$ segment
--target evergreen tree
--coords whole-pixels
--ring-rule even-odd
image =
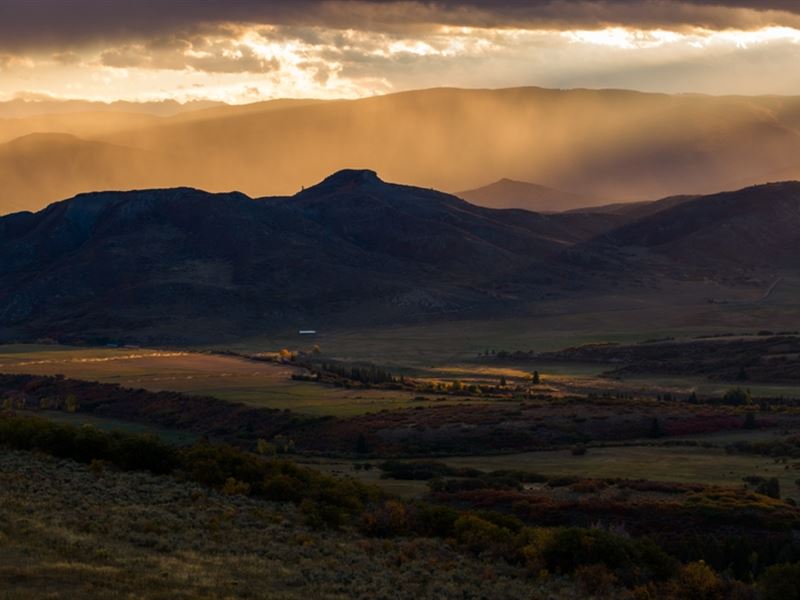
[[[535,385],[539,385],[541,382],[541,378],[539,373],[537,369],[533,374],[532,383]]]

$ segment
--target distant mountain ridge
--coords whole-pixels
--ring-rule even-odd
[[[664,286],[696,268],[706,277],[722,279],[774,263],[781,268],[799,270],[791,258],[799,246],[800,182],[764,186],[692,200],[639,219],[601,213],[540,214],[521,210],[491,210],[435,190],[385,183],[372,170],[343,170],[293,196],[254,199],[237,192],[215,194],[184,188],[82,194],[35,213],[23,212],[0,218],[0,339],[48,337],[65,340],[127,339],[151,343],[219,340],[311,323],[343,326],[416,322],[447,318],[487,318],[523,314],[544,297],[591,298],[604,290],[623,295],[637,290],[642,277],[652,277]],[[769,230],[772,237],[758,241]]]
[[[0,158],[0,214],[21,208],[36,209],[75,194],[76,190],[121,189],[186,186],[216,191],[238,189],[253,197],[295,194],[302,186],[354,164],[380,172],[386,178],[434,189],[469,190],[486,182],[507,178],[540,183],[598,203],[627,202],[678,195],[707,194],[793,176],[800,168],[800,97],[723,97],[653,94],[612,90],[550,90],[530,87],[492,90],[437,88],[350,100],[279,100],[242,106],[219,106],[170,114],[130,114],[143,107],[119,106],[123,113],[82,105],[98,118],[82,113],[0,120],[0,143],[30,133],[70,133],[81,143],[110,144],[131,153],[148,153],[169,157],[156,165],[127,167],[125,159],[111,165],[101,157],[77,165],[64,155],[53,156],[43,145],[40,157],[26,155],[36,167],[19,176],[6,176],[27,163],[14,154]],[[529,202],[541,201],[576,208],[572,199],[533,187]],[[108,170],[120,174],[112,187],[104,178]],[[491,195],[488,199],[468,198],[487,205],[505,195]],[[530,203],[516,207],[550,210],[549,205]],[[36,181],[41,172],[48,173],[48,185]]]
[[[91,174],[92,185],[104,189],[117,189],[129,187],[147,187],[153,183],[167,185],[175,176],[180,177],[180,166],[172,165],[169,155],[156,151],[144,150],[98,141],[87,141],[65,133],[32,133],[0,145],[0,200],[8,212],[24,210],[28,207],[27,198],[47,198],[57,189],[69,195],[75,195],[86,189],[87,174]],[[58,164],[59,168],[53,171],[52,164]]]
[[[504,178],[486,186],[454,194],[477,205],[493,208],[517,208],[537,212],[559,212],[602,204],[600,200],[547,187],[542,185]]]

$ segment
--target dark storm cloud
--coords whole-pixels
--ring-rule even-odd
[[[223,36],[212,39],[200,35],[196,36],[157,38],[151,41],[124,45],[103,51],[100,55],[100,63],[105,66],[120,68],[143,68],[173,70],[183,70],[188,69],[210,73],[265,73],[277,70],[280,65],[278,60],[265,58],[256,54],[249,46],[239,45]]]
[[[588,28],[614,24],[648,27],[702,26],[712,28],[753,28],[769,25],[796,24],[800,15],[800,3],[795,0],[562,0],[439,1],[377,0],[296,0],[274,1],[252,0],[90,0],[0,0],[0,50],[22,52],[38,49],[62,51],[90,43],[113,43],[161,36],[178,31],[195,31],[213,23],[236,22],[382,30],[422,28],[436,24],[494,27]]]

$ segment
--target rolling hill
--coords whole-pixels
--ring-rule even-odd
[[[243,106],[222,106],[155,117],[143,115],[132,126],[116,127],[109,120],[105,127],[82,125],[79,116],[62,115],[37,133],[70,133],[85,142],[100,143],[171,157],[163,168],[119,178],[112,187],[126,190],[140,187],[187,186],[216,191],[239,190],[253,197],[295,193],[310,181],[318,181],[330,173],[356,164],[377,171],[389,179],[428,188],[465,191],[502,178],[534,182],[555,190],[568,190],[582,199],[626,202],[684,194],[705,194],[775,180],[775,173],[793,173],[800,146],[800,97],[723,97],[652,94],[611,90],[548,90],[535,87],[493,90],[429,89],[351,100],[319,101],[275,101]],[[73,185],[54,185],[41,193],[32,177],[10,198],[0,199],[0,213],[23,207],[34,210],[77,193]],[[81,191],[109,188],[102,175],[110,166],[99,158]],[[71,173],[68,157],[40,161],[57,182],[59,173]],[[0,141],[24,132],[18,124],[0,124]],[[552,193],[539,189],[531,198],[553,200]],[[546,208],[532,203],[528,208]],[[114,164],[124,173],[125,165]]]
[[[371,170],[344,170],[291,197],[252,198],[238,192],[213,194],[189,188],[82,194],[36,213],[18,213],[0,219],[0,336],[14,339],[46,336],[66,340],[128,339],[151,343],[220,340],[261,331],[294,330],[308,326],[355,326],[524,315],[543,298],[572,298],[591,303],[600,294],[612,292],[620,297],[638,292],[642,276],[659,276],[661,294],[693,268],[702,269],[706,278],[723,280],[748,268],[757,271],[781,268],[796,271],[800,182],[763,186],[686,202],[631,223],[625,216],[591,213],[546,214],[479,207],[435,190],[385,183]]]

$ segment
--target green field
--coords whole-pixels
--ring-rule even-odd
[[[779,478],[783,498],[800,499],[800,489],[794,481],[800,479],[800,461],[790,459],[787,464],[766,457],[727,454],[723,448],[642,446],[591,448],[585,456],[573,456],[569,450],[545,451],[489,456],[474,456],[439,458],[434,459],[455,467],[475,468],[483,471],[504,470],[519,470],[537,473],[550,477],[569,476],[592,478],[616,478],[721,485],[744,486],[743,477],[753,475]],[[425,481],[400,481],[380,478],[381,471],[377,468],[367,471],[354,469],[352,462],[338,461],[316,461],[315,466],[334,474],[353,476],[361,480],[379,485],[388,491],[406,497],[421,496],[429,490]],[[722,445],[744,439],[766,438],[778,435],[773,432],[736,432],[696,438]]]
[[[301,370],[290,366],[229,356],[165,350],[105,348],[77,348],[35,345],[0,346],[0,373],[23,373],[47,375],[62,374],[68,377],[116,384],[155,391],[167,390],[200,395],[210,395],[226,400],[258,406],[292,410],[303,414],[349,416],[388,409],[434,404],[434,400],[416,401],[413,394],[401,391],[347,389],[294,380],[290,377]],[[463,399],[453,398],[444,402],[470,402]]]
[[[313,416],[328,415],[344,417],[378,411],[446,403],[468,404],[487,400],[452,397],[436,400],[435,394],[423,395],[424,400],[415,400],[415,394],[403,391],[368,389],[348,389],[291,379],[292,375],[303,371],[289,365],[202,352],[137,348],[93,348],[46,345],[0,345],[0,373],[59,374],[69,377],[157,391],[167,390],[200,395],[209,395],[225,400],[257,406],[289,410]],[[735,384],[688,377],[641,376],[619,380],[599,376],[614,365],[599,364],[531,362],[480,362],[472,355],[460,360],[427,365],[412,362],[395,371],[423,380],[493,383],[504,377],[512,384],[525,382],[535,369],[541,373],[543,383],[536,391],[555,395],[597,393],[668,393],[688,395],[693,391],[706,395],[721,395]],[[768,396],[800,397],[800,386],[748,384],[755,395]],[[407,340],[398,347],[406,351],[416,343]]]
[[[483,470],[515,469],[541,473],[545,475],[625,478],[709,484],[742,484],[742,476],[757,475],[768,477],[780,477],[784,492],[796,492],[794,480],[800,477],[800,472],[796,470],[785,470],[784,465],[767,458],[727,454],[723,449],[716,449],[685,447],[643,447],[591,448],[586,455],[575,457],[568,450],[517,454],[504,456],[451,458],[443,461],[454,466],[477,468]]]

